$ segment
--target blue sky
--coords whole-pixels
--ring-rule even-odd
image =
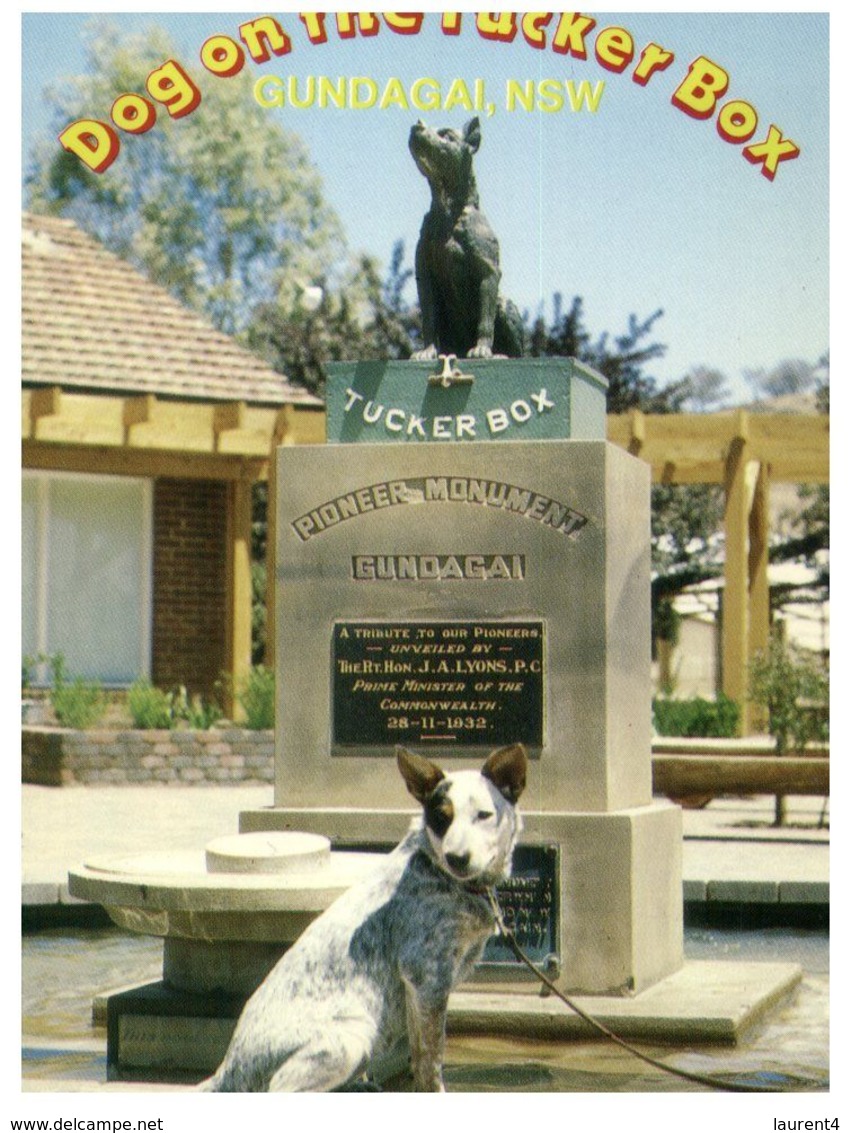
[[[453,79],[482,80],[494,114],[483,116],[483,141],[476,165],[483,207],[501,240],[504,292],[529,311],[548,304],[554,291],[584,297],[587,327],[594,333],[622,331],[631,312],[643,317],[663,307],[656,337],[668,346],[667,354],[650,368],[662,385],[700,364],[722,370],[737,394],[744,395],[742,372],[795,356],[814,362],[828,346],[828,15],[823,13],[596,13],[586,61],[530,47],[519,33],[511,44],[484,41],[467,12],[459,37],[441,35],[438,13],[428,13],[420,35],[401,37],[383,27],[376,37],[340,40],[333,29],[326,44],[311,45],[295,13],[275,11],[294,42],[291,54],[264,65],[246,64],[255,76],[371,76],[381,90],[392,76],[407,89],[417,78],[434,77],[446,93]],[[470,115],[463,107],[427,113],[393,106],[382,110],[270,108],[268,118],[302,135],[322,176],[327,197],[343,221],[351,249],[369,251],[386,263],[395,240],[403,238],[411,259],[428,193],[407,152],[407,131],[419,115],[434,124],[462,124]],[[230,34],[258,11],[241,13],[141,14],[29,13],[23,19],[23,160],[35,135],[52,132],[40,92],[83,67],[82,30],[90,19],[108,19],[131,31],[161,24],[175,41],[176,57],[191,73],[200,74],[199,48],[211,34]],[[715,118],[699,121],[672,105],[671,97],[697,56],[707,57],[730,74],[729,89],[720,101],[744,100],[760,118],[752,142],[762,141],[772,123],[801,148],[797,159],[781,163],[772,182],[716,132]],[[529,112],[504,108],[508,79],[604,82],[596,111]],[[674,53],[673,63],[642,87],[629,78],[635,63],[617,75],[594,60],[594,37],[608,26],[621,26],[633,36],[637,56],[651,41]]]

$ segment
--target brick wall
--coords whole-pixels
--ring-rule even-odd
[[[211,696],[226,664],[226,556],[227,484],[217,482],[158,479],[154,487],[152,683],[166,690],[185,684],[189,692]]]
[[[274,782],[274,735],[272,731],[249,731],[235,728],[205,731],[116,731],[102,730],[80,731],[39,727],[24,727],[22,734],[22,781],[48,786],[140,784],[161,785],[189,785]]]

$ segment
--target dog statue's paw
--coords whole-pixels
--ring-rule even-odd
[[[491,345],[485,342],[480,342],[468,352],[467,357],[471,358],[488,359],[493,357]]]
[[[411,360],[416,361],[430,361],[436,359],[438,355],[437,345],[431,344],[423,349],[415,352],[411,356]]]

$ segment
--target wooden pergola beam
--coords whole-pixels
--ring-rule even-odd
[[[122,419],[125,432],[125,443],[129,443],[129,435],[134,427],[144,424],[149,424],[153,421],[157,403],[155,396],[150,394],[127,398],[123,401],[122,412]]]
[[[249,476],[254,480],[264,480],[268,474],[268,453],[264,458],[192,453],[155,449],[141,449],[112,446],[75,445],[27,440],[22,443],[22,465],[24,469],[119,476],[155,479],[163,478],[231,481]]]
[[[30,431],[33,436],[37,435],[40,422],[49,419],[58,417],[61,413],[62,407],[62,390],[56,386],[39,389],[32,391],[28,407],[25,407],[24,420],[28,421]]]
[[[748,698],[749,665],[757,652],[767,647],[770,629],[769,586],[768,580],[769,496],[771,482],[830,483],[829,418],[823,415],[764,414],[739,411],[732,413],[708,414],[645,415],[635,412],[607,417],[607,438],[651,464],[653,482],[671,484],[722,484],[725,490],[724,532],[725,536],[724,588],[721,624],[722,690],[741,705],[740,730],[745,733],[766,727],[763,714]]]
[[[748,665],[752,662],[756,654],[768,648],[770,634],[770,596],[768,574],[770,477],[768,466],[759,465],[748,520]],[[743,727],[747,732],[765,731],[767,727],[767,715],[764,709],[750,701],[746,701]]]
[[[324,443],[325,415],[321,410],[307,406],[259,407],[240,401],[211,403],[164,400],[148,395],[125,397],[75,392],[50,386],[23,390],[22,438],[60,444],[204,453],[267,458],[283,418],[287,444]],[[676,483],[724,483],[726,454],[737,433],[737,413],[649,415],[633,411],[607,418],[607,438],[650,464],[655,482]],[[829,421],[826,415],[747,414],[750,458],[770,467],[772,482],[829,483]]]
[[[215,454],[267,459],[281,411],[286,413],[294,443],[310,443],[324,440],[324,412],[312,407],[293,405],[283,407],[251,406],[242,401],[213,403],[166,400],[148,394],[126,397],[64,391],[54,387],[24,389],[22,411],[22,434],[24,441],[39,441],[58,445]]]
[[[654,481],[669,483],[724,483],[726,454],[739,433],[742,419],[746,421],[749,443],[749,458],[770,467],[772,482],[829,483],[829,418],[825,415],[810,415],[743,413],[646,415],[633,412],[607,417],[607,438],[651,464]]]

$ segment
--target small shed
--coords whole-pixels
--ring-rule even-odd
[[[24,214],[22,230],[23,654],[64,655],[68,671],[122,687],[145,675],[163,689],[180,685],[208,695],[223,674],[238,682],[251,664],[251,534],[253,485],[268,478],[271,454],[277,445],[320,442],[325,438],[322,401],[290,382],[66,219]]]

